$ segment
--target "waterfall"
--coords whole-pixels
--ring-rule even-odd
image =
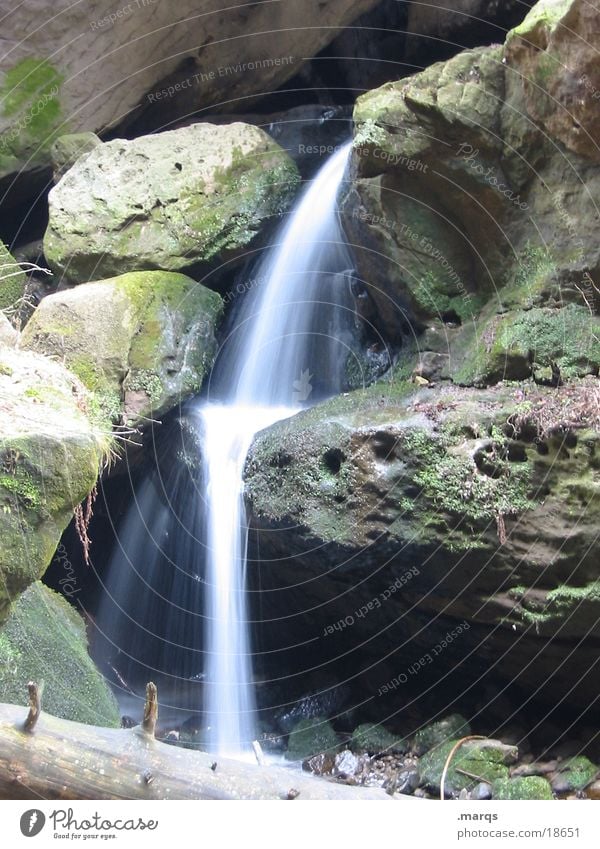
[[[350,259],[338,218],[337,197],[350,149],[349,143],[328,160],[299,200],[276,245],[268,253],[255,272],[254,282],[236,310],[234,323],[212,375],[208,400],[198,410],[204,426],[203,454],[205,470],[207,525],[206,650],[206,686],[210,749],[221,754],[238,755],[248,748],[255,736],[251,652],[245,593],[247,532],[243,499],[243,468],[254,434],[311,402],[315,383],[321,396],[340,391],[348,349],[345,330],[351,313],[343,272],[350,267]]]
[[[162,424],[155,444],[157,467],[135,487],[134,498],[116,533],[116,543],[105,575],[99,578],[102,591],[94,628],[94,655],[114,686],[125,712],[138,716],[147,680],[158,683],[161,717],[175,728],[188,719],[201,734],[192,739],[216,753],[237,756],[247,752],[256,736],[252,654],[246,592],[246,556],[247,532],[243,493],[243,465],[256,432],[341,389],[347,358],[357,350],[353,307],[347,273],[352,264],[338,219],[337,197],[349,152],[349,144],[329,159],[306,188],[272,245],[234,292],[240,292],[230,311],[228,329],[207,388],[174,422]]]

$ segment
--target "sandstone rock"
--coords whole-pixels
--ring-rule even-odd
[[[555,389],[531,384],[482,390],[442,386],[419,389],[409,382],[382,382],[321,404],[258,434],[250,450],[245,476],[250,515],[262,559],[277,564],[261,570],[261,587],[295,587],[301,574],[302,597],[297,600],[291,588],[286,599],[299,635],[319,636],[324,652],[334,639],[326,623],[342,622],[336,653],[360,646],[359,679],[364,689],[400,705],[411,685],[418,691],[441,676],[438,656],[444,653],[443,668],[480,675],[493,663],[494,674],[551,700],[560,692],[571,704],[589,696],[593,683],[583,672],[592,663],[600,619],[597,566],[593,553],[597,536],[598,510],[598,381],[590,377]],[[577,641],[578,664],[564,662]],[[394,652],[406,643],[404,665]],[[309,623],[301,611],[314,610]]]
[[[527,113],[554,138],[560,141],[570,150],[587,158],[596,163],[600,163],[600,152],[597,141],[600,131],[598,103],[600,96],[600,70],[597,59],[600,46],[600,28],[596,9],[584,0],[539,0],[522,23],[510,32],[506,42],[505,57],[509,68],[521,79],[525,94]]]
[[[32,353],[2,348],[0,352],[0,382],[3,401],[0,411],[0,530],[3,542],[0,554],[0,622],[6,618],[10,603],[34,581],[41,577],[49,564],[63,531],[71,519],[74,510],[94,486],[103,457],[109,449],[110,436],[89,418],[93,411],[88,394],[81,383],[58,363]]]
[[[593,315],[597,313],[600,252],[594,230],[596,218],[594,200],[600,187],[600,170],[586,157],[566,153],[550,134],[535,124],[527,114],[524,76],[519,69],[520,55],[503,64],[517,37],[511,36],[505,49],[497,47],[468,50],[413,77],[385,85],[360,97],[355,106],[354,180],[343,205],[345,222],[353,243],[358,244],[358,266],[378,309],[380,325],[391,340],[407,334],[407,319],[419,332],[434,321],[465,326],[465,333],[486,336],[485,328],[477,323],[484,307],[488,318],[531,307],[560,309],[570,303]],[[471,344],[468,339],[459,341],[460,350]],[[514,366],[522,374],[522,361]],[[557,316],[557,325],[568,319]],[[514,369],[509,361],[507,375]]]
[[[15,604],[7,621],[0,630],[0,698],[2,702],[27,705],[27,685],[30,680],[43,685],[42,702],[43,710],[62,718],[98,726],[120,727],[120,716],[116,701],[106,682],[94,665],[87,651],[87,639],[84,621],[74,607],[61,596],[37,581],[28,588]]]
[[[43,0],[35,0],[26,7],[14,7],[3,20],[2,98],[4,106],[0,127],[0,162],[2,173],[8,174],[49,164],[49,148],[58,134],[86,131],[99,132],[145,110],[161,110],[162,126],[169,122],[164,106],[179,116],[212,106],[231,111],[241,99],[246,109],[252,99],[281,85],[301,68],[305,58],[316,54],[341,30],[378,0],[333,0],[324,6],[315,0],[307,0],[301,5],[286,3],[251,6],[245,4],[224,14],[222,5],[213,0],[185,1],[176,8],[151,0],[141,0],[110,9],[99,0],[80,6],[61,0],[51,5]]]
[[[68,366],[92,392],[97,403],[107,419],[134,425],[160,416],[198,391],[213,362],[216,351],[215,330],[222,311],[222,301],[219,295],[184,275],[170,272],[147,271],[131,273],[59,292],[44,299],[23,332],[20,346],[58,358]]]
[[[92,131],[59,136],[52,145],[50,152],[54,181],[58,182],[75,162],[79,158],[88,153],[101,144],[100,140]]]
[[[197,124],[181,129],[139,138],[132,141],[117,140],[97,146],[86,156],[78,160],[49,194],[49,223],[44,240],[44,252],[52,268],[76,284],[130,271],[157,269],[176,271],[213,260],[222,262],[232,258],[250,243],[263,221],[285,210],[297,186],[298,173],[286,154],[261,129],[241,124],[217,127],[209,124]]]

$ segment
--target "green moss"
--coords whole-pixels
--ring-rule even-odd
[[[14,475],[4,474],[0,475],[0,488],[12,494],[26,508],[30,508],[39,509],[42,504],[42,497],[40,491],[39,484],[35,482],[32,476],[23,468],[19,466]]]
[[[417,754],[421,755],[434,747],[445,743],[449,740],[463,737],[470,734],[470,726],[467,720],[459,714],[453,714],[438,721],[430,724],[419,730],[415,736],[413,747]]]
[[[579,621],[589,620],[593,623],[597,620],[600,598],[600,578],[583,586],[573,586],[564,584],[547,591],[544,601],[537,596],[529,597],[527,587],[517,586],[510,589],[510,596],[520,603],[520,613],[524,621],[537,626],[557,624],[568,620],[570,616],[576,615]]]
[[[551,787],[548,781],[542,777],[536,776],[526,776],[528,777],[505,778],[501,778],[495,781],[492,785],[492,798],[495,800],[553,800],[553,796]]]
[[[388,754],[396,752],[405,753],[408,749],[407,741],[392,734],[379,724],[366,723],[360,725],[354,731],[349,746],[353,752],[375,754],[385,753]]]
[[[536,29],[542,27],[549,30],[553,29],[567,12],[572,4],[572,0],[538,0],[520,25],[508,32],[507,41],[516,36],[528,39]]]
[[[59,94],[64,78],[47,59],[27,57],[6,72],[0,91],[0,100],[4,117],[13,119],[13,126],[0,137],[0,153],[17,155],[32,143],[47,151],[57,136],[61,118],[61,108]]]
[[[569,759],[560,765],[558,772],[559,777],[569,789],[569,791],[579,791],[584,789],[597,778],[599,771],[598,767],[594,764],[585,756],[577,756]]]
[[[509,777],[509,770],[505,763],[508,747],[498,747],[482,741],[465,742],[453,755],[443,788],[447,794],[456,796],[463,788],[470,792],[482,781],[490,784]],[[422,782],[434,792],[440,792],[441,777],[448,758],[457,741],[450,740],[426,753],[419,761],[419,771]],[[516,749],[514,749],[514,759],[516,759]]]
[[[288,747],[286,758],[290,760],[301,761],[320,753],[337,751],[340,747],[340,741],[328,720],[322,717],[310,719],[303,719],[297,724],[289,735]]]
[[[27,682],[34,681],[43,687],[42,702],[44,710],[57,716],[76,721],[113,727],[119,726],[119,712],[115,699],[88,654],[84,620],[63,597],[38,582],[30,587],[15,604],[8,620],[0,631],[0,701],[25,705],[27,701]]]

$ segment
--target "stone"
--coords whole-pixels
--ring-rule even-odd
[[[75,608],[62,596],[36,581],[25,591],[14,605],[6,622],[0,629],[0,701],[25,705],[22,714],[26,717],[27,683],[34,680],[40,688],[42,709],[55,716],[82,723],[117,728],[120,724],[120,714],[115,698],[105,680],[90,658],[88,651],[85,622]]]
[[[522,80],[527,111],[531,118],[570,150],[600,164],[600,152],[595,140],[600,132],[600,119],[598,115],[598,101],[600,97],[600,73],[597,60],[600,38],[596,9],[584,0],[538,0],[523,22],[508,34],[505,47],[505,59],[508,67],[517,71]]]
[[[50,153],[54,182],[58,182],[80,157],[86,155],[101,144],[101,141],[95,133],[89,132],[81,132],[60,136],[53,142]]]
[[[334,775],[344,779],[355,779],[362,770],[365,762],[364,759],[358,756],[346,748],[345,750],[336,754],[334,762]]]
[[[90,7],[59,0],[51,5],[45,0],[34,0],[33,5],[13,7],[3,23],[4,52],[0,65],[3,108],[0,123],[0,176],[47,167],[52,143],[59,135],[89,131],[100,133],[141,117],[161,128],[177,118],[213,108],[223,111],[235,111],[241,102],[246,107],[299,72],[307,59],[320,52],[342,28],[376,4],[377,0],[331,0],[325,7],[316,0],[308,0],[300,6],[288,3],[251,6],[245,4],[224,14],[221,6],[213,0],[183,0],[175,14],[168,4],[139,0],[108,10],[100,5]]]
[[[0,410],[0,533],[3,542],[0,552],[0,623],[5,620],[11,603],[32,583],[42,577],[50,562],[64,530],[73,517],[73,512],[92,489],[112,449],[112,437],[95,415],[91,397],[81,382],[60,364],[34,353],[2,348],[0,352],[0,394],[3,400]]]
[[[468,721],[458,714],[453,714],[443,719],[433,723],[418,731],[414,738],[413,749],[417,755],[421,756],[431,749],[442,744],[451,739],[455,739],[469,735],[471,730]]]
[[[310,719],[302,719],[290,732],[288,743],[288,749],[285,756],[288,760],[303,761],[320,754],[327,753],[333,754],[339,749],[340,742],[338,737],[328,720],[322,717],[318,717]]]
[[[109,420],[134,426],[159,417],[200,390],[204,378],[211,369],[216,351],[215,334],[222,311],[222,298],[185,275],[171,272],[146,271],[131,273],[58,292],[43,299],[22,334],[21,347],[58,358],[78,376],[91,392],[104,416]]]
[[[501,384],[485,389],[461,388],[447,384],[419,389],[408,380],[389,378],[330,400],[256,434],[244,472],[253,543],[274,566],[261,569],[261,586],[295,587],[302,575],[303,598],[289,590],[285,604],[298,612],[298,640],[309,634],[330,642],[338,639],[340,652],[360,643],[364,668],[378,667],[361,678],[360,687],[374,695],[397,699],[389,710],[399,709],[404,690],[426,671],[413,675],[408,669],[421,658],[435,682],[440,676],[436,658],[479,677],[487,664],[493,664],[495,680],[512,681],[552,703],[559,696],[575,707],[592,694],[592,681],[581,673],[594,658],[592,642],[583,640],[599,633],[600,607],[595,546],[598,523],[598,407],[600,389],[596,378],[572,379],[558,388],[529,384]],[[424,635],[407,653],[406,669],[398,666],[396,648],[417,633]],[[327,617],[302,616],[307,604],[318,612],[327,599]],[[355,626],[334,635],[331,622],[345,622],[349,615]],[[578,664],[566,661],[577,645]],[[540,568],[544,568],[544,585],[539,584]],[[560,628],[561,642],[552,638]],[[549,681],[547,668],[556,670]],[[306,581],[312,589],[307,600]],[[346,599],[351,584],[352,602]]]
[[[531,777],[500,778],[493,782],[492,787],[492,797],[494,801],[499,800],[551,800],[554,798],[550,784],[546,779],[538,776],[529,776]]]
[[[201,123],[128,141],[120,138],[94,147],[85,157],[80,157],[49,194],[49,224],[44,237],[44,253],[53,271],[76,284],[136,271],[152,269],[178,271],[211,261],[225,262],[240,254],[251,242],[264,221],[285,211],[296,191],[299,178],[296,167],[284,151],[259,128],[239,123],[222,126]]]
[[[445,797],[457,798],[462,791],[472,792],[482,782],[492,785],[500,779],[508,779],[509,775],[508,765],[516,761],[518,754],[516,747],[506,746],[499,741],[491,740],[470,740],[463,743],[451,759],[444,784]],[[448,758],[458,740],[450,740],[431,749],[420,758],[418,767],[422,783],[433,793],[439,793],[442,774]]]
[[[359,726],[353,731],[350,743],[350,749],[354,752],[358,753],[365,752],[374,755],[383,753],[387,754],[396,753],[404,754],[408,750],[408,742],[391,733],[381,725],[370,723],[364,723]]]
[[[580,755],[571,758],[561,763],[551,782],[552,790],[556,793],[565,793],[584,790],[588,785],[592,784],[599,775],[600,769],[585,756]]]

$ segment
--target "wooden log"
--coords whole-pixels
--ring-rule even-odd
[[[238,762],[162,743],[144,731],[141,726],[135,729],[109,729],[63,720],[41,711],[32,732],[24,731],[26,708],[0,703],[0,798],[9,799],[91,800],[226,799],[263,799],[300,800],[308,799],[393,800],[382,789],[345,786],[284,766]]]

